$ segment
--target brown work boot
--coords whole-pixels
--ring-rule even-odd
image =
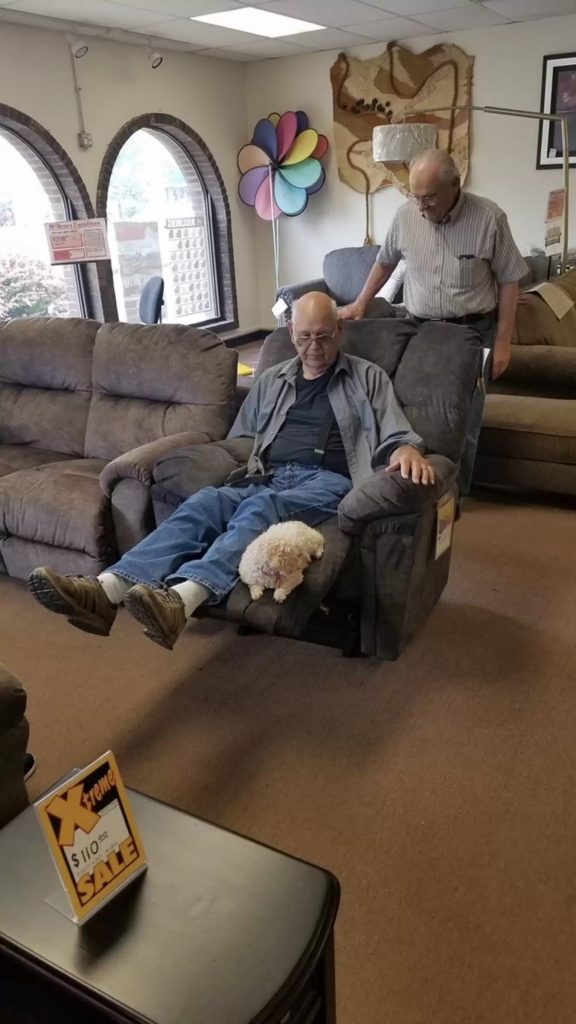
[[[101,584],[96,578],[88,577],[63,575],[44,567],[34,569],[27,581],[29,590],[41,605],[51,611],[66,616],[69,622],[76,627],[89,633],[104,636],[108,636],[117,614],[117,606],[109,600]]]
[[[179,594],[171,588],[154,589],[146,584],[136,584],[127,594],[124,603],[127,610],[144,628],[145,635],[164,648],[171,650],[186,625],[186,618],[184,604]]]

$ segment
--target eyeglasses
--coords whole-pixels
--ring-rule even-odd
[[[409,198],[413,200],[418,206],[433,207],[436,205],[438,198],[437,194],[433,194],[421,196],[417,196],[409,192]]]
[[[302,347],[308,347],[312,342],[316,342],[323,346],[328,346],[334,339],[336,335],[336,328],[330,333],[326,332],[317,334],[293,336],[293,340],[296,345]]]

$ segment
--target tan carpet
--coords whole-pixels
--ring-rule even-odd
[[[574,635],[576,579],[576,516],[573,509],[480,500],[470,502],[458,528],[450,587],[427,625],[399,662],[346,661],[333,651],[282,640],[237,637],[233,628],[212,622],[194,624],[171,655],[140,637],[137,626],[123,613],[110,641],[86,636],[34,605],[21,583],[0,579],[0,659],[21,677],[28,689],[32,739],[40,763],[30,789],[32,797],[73,766],[112,747],[129,784],[208,818],[332,869],[342,883],[343,897],[337,928],[338,1024],[573,1024],[576,1012],[576,645]]]

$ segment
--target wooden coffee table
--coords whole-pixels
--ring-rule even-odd
[[[32,807],[0,831],[0,1021],[4,1024],[97,1024],[110,1021],[155,1024],[335,1024],[333,930],[339,899],[339,884],[330,873],[210,824],[136,792],[129,795],[149,860],[149,870],[83,926],[75,925],[46,902],[60,885]]]

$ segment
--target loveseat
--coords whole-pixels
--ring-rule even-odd
[[[418,487],[396,473],[378,471],[348,494],[339,507],[339,514],[319,527],[326,540],[324,556],[306,571],[304,581],[281,606],[274,603],[269,593],[257,601],[251,601],[248,588],[239,582],[224,603],[202,608],[199,613],[227,619],[246,629],[339,646],[347,652],[395,659],[438,600],[447,581],[450,561],[450,547],[436,549],[437,538],[443,512],[454,510],[458,461],[462,450],[468,413],[481,362],[481,347],[477,334],[464,326],[428,324],[417,329],[411,322],[395,318],[345,322],[343,350],[374,362],[387,371],[410,422],[425,440],[438,476],[435,487]],[[232,470],[246,462],[253,443],[249,439],[242,438],[201,445],[189,445],[160,459],[154,470],[153,498],[157,521],[161,522],[188,496],[206,485],[221,486]],[[295,354],[286,328],[275,330],[265,341],[256,375]]]
[[[237,355],[212,333],[181,325],[144,326],[115,323],[101,325],[91,320],[38,318],[7,321],[0,326],[0,572],[24,579],[38,564],[48,564],[62,573],[98,574],[153,527],[150,496],[151,470],[158,458],[185,443],[210,441],[225,437],[234,415]]]
[[[5,824],[25,807],[28,801],[24,780],[24,763],[29,731],[28,721],[25,717],[26,693],[19,681],[5,668],[0,663],[0,827]]]

